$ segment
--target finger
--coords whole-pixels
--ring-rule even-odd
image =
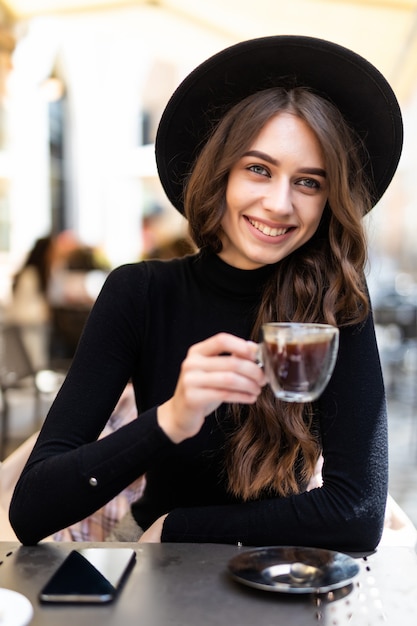
[[[201,371],[206,373],[215,372],[222,372],[225,376],[230,373],[234,373],[253,381],[262,386],[266,384],[266,379],[264,371],[252,360],[244,359],[229,355],[207,357],[198,355],[192,355],[182,364],[182,370],[184,373]]]
[[[258,394],[252,394],[245,391],[225,389],[215,388],[196,388],[187,394],[187,405],[188,409],[204,407],[204,415],[208,414],[215,410],[221,404],[225,403],[234,404],[252,404],[256,402]]]
[[[254,358],[254,343],[245,340],[228,333],[219,333],[203,341],[193,345],[189,350],[189,354],[200,354],[206,356],[213,356],[223,354],[233,354],[242,358],[253,360]]]
[[[192,370],[186,372],[183,378],[184,394],[187,395],[197,389],[218,391],[224,394],[225,392],[246,394],[258,396],[261,391],[263,385],[252,379],[237,372],[227,370],[225,371],[201,371]]]

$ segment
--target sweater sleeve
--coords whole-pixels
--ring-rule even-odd
[[[140,322],[143,315],[141,303],[146,299],[146,279],[140,280],[142,275],[134,265],[116,269],[109,277],[91,313],[66,379],[51,407],[31,455],[17,484],[10,507],[10,520],[17,536],[23,544],[33,544],[45,537],[93,513],[125,488],[146,471],[155,458],[160,458],[174,445],[159,427],[156,417],[156,407],[143,412],[140,416],[107,437],[97,440],[130,377],[141,349]]]
[[[334,373],[316,407],[319,417],[324,459],[322,487],[289,497],[226,505],[175,509],[165,519],[161,541],[177,541],[235,543],[240,542],[244,545],[302,545],[354,551],[366,551],[375,549],[382,535],[388,479],[388,467],[386,405],[383,382],[372,317],[371,315],[363,326],[341,329],[339,353]]]

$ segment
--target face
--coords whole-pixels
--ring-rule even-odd
[[[311,238],[318,227],[328,196],[324,157],[317,137],[305,121],[291,113],[282,112],[270,119],[249,148],[231,169],[226,190],[226,212],[222,221],[222,231],[221,238],[223,246],[220,256],[228,264],[243,269],[255,269],[261,266],[278,262],[297,249]]]

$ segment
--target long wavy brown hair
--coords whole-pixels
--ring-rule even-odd
[[[229,173],[234,165],[248,149],[265,124],[274,116],[284,111],[301,117],[314,132],[323,150],[329,190],[328,201],[319,227],[311,240],[278,263],[276,271],[265,287],[251,335],[258,342],[262,323],[269,321],[321,322],[341,326],[359,323],[367,317],[369,307],[364,276],[366,260],[366,243],[362,217],[371,207],[371,186],[364,173],[366,154],[360,140],[349,127],[339,110],[325,99],[304,88],[291,89],[273,88],[252,95],[231,108],[220,121],[200,152],[184,190],[184,203],[191,236],[200,249],[210,249],[217,253],[221,251],[222,220],[227,207],[225,199]],[[270,492],[285,496],[301,491],[313,473],[320,451],[319,437],[314,427],[312,406],[278,401],[267,385],[255,404],[247,407],[233,405],[231,409],[236,427],[229,441],[225,462],[230,493],[245,500],[256,499]]]

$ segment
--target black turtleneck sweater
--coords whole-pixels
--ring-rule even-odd
[[[272,497],[245,503],[231,497],[226,488],[223,459],[225,439],[229,426],[224,407],[208,417],[198,435],[175,445],[157,425],[156,408],[173,395],[183,358],[191,345],[223,330],[248,339],[264,284],[274,269],[273,265],[250,271],[240,270],[223,263],[216,255],[197,255],[169,261],[150,261],[122,266],[111,273],[91,313],[69,373],[48,414],[37,443],[19,481],[11,504],[10,518],[19,540],[29,545],[93,513],[145,472],[148,478],[144,497],[131,507],[138,524],[145,529],[162,514],[169,513],[162,532],[162,541],[237,543],[248,545],[308,545],[343,550],[370,550],[376,547],[382,531],[387,487],[387,435],[384,390],[372,318],[360,327],[341,329],[339,355],[331,382],[314,406],[324,454],[323,487],[288,498]],[[132,379],[140,417],[107,437],[96,441],[128,380]]]

